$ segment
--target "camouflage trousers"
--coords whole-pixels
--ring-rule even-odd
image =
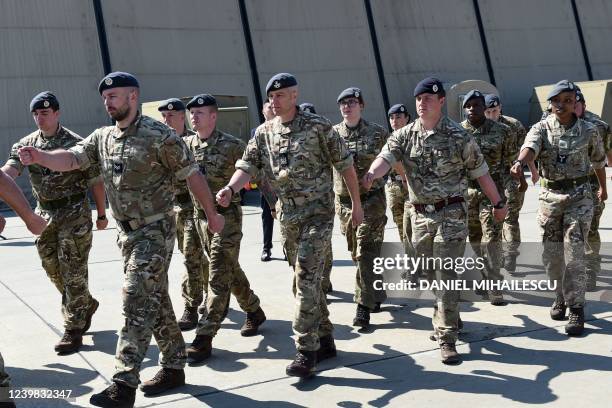
[[[227,208],[218,207],[218,211],[225,217],[225,225],[221,233],[212,234],[208,229],[207,221],[203,212],[197,212],[197,226],[200,237],[210,258],[207,305],[208,314],[202,316],[195,331],[197,335],[215,336],[226,314],[231,293],[235,296],[241,309],[246,312],[254,312],[260,307],[260,300],[254,293],[246,276],[239,263],[240,244],[243,236],[242,231],[242,210],[239,204],[233,203]]]
[[[325,258],[321,284],[324,295],[332,289],[331,274],[333,263],[332,233],[329,238],[325,252]],[[292,290],[295,297],[297,290],[296,277],[294,273],[292,284]],[[283,237],[283,248],[285,247]],[[293,267],[293,265],[289,264]]]
[[[542,261],[549,278],[557,282],[557,296],[562,297],[567,305],[571,307],[582,307],[585,302],[586,276],[584,259],[585,255],[585,242],[587,238],[593,213],[593,203],[589,185],[584,185],[571,190],[568,194],[563,194],[557,191],[543,188],[539,195],[538,221],[542,235],[543,249]]]
[[[66,330],[82,329],[86,323],[87,313],[93,301],[88,286],[88,258],[92,243],[92,226],[91,211],[89,205],[85,203],[80,207],[47,211],[37,208],[37,212],[51,223],[36,240],[36,245],[42,265],[48,276],[62,296],[61,309]]]
[[[484,193],[480,189],[468,188],[468,233],[470,245],[477,257],[483,258],[485,267],[484,275],[488,280],[498,281],[503,279],[500,271],[501,267],[502,245],[502,230],[503,224],[495,221],[493,214],[493,209],[491,203]]]
[[[601,255],[600,257],[601,241],[599,231],[599,225],[602,214],[606,204],[598,199],[597,193],[599,189],[599,184],[591,182],[591,189],[593,200],[593,217],[590,226],[588,238],[588,246],[585,253],[586,269],[586,273],[594,277],[598,276],[601,271]]]
[[[519,248],[521,241],[521,235],[519,221],[519,215],[524,203],[525,193],[518,190],[518,183],[513,180],[507,184],[505,191],[505,195],[507,199],[508,212],[503,224],[503,244],[504,257],[512,256],[517,257],[519,254]]]
[[[194,209],[193,208],[182,208],[178,210],[176,219],[177,229],[177,241],[178,247],[184,257],[185,272],[183,275],[181,284],[182,294],[186,308],[196,308],[203,302],[203,294],[207,291],[208,279],[208,270],[209,264],[207,256],[204,252],[200,240],[194,218]]]
[[[10,383],[10,378],[8,374],[6,373],[4,365],[4,361],[2,356],[0,352],[0,387],[9,387]],[[2,397],[3,396],[0,396],[0,402]]]
[[[464,256],[466,240],[468,233],[465,203],[458,203],[449,205],[437,212],[424,214],[415,210],[411,212],[412,220],[412,238],[410,251],[418,257],[439,259],[450,258],[457,259]],[[433,291],[436,298],[433,317],[433,327],[439,343],[456,343],[458,336],[459,304],[459,290],[450,290],[437,289]],[[448,281],[458,279],[454,268],[441,268],[438,262],[433,262],[435,268],[427,268],[417,271],[419,275],[424,275],[430,281]]]
[[[410,217],[404,217],[405,210],[404,212],[405,203],[408,197],[408,191],[403,185],[401,181],[393,180],[387,182],[385,186],[385,190],[387,201],[387,205],[391,211],[393,219],[397,227],[401,242],[404,242],[406,239],[411,240],[411,230]]]
[[[176,226],[174,217],[168,216],[162,220],[144,226],[134,231],[124,231],[118,225],[119,233],[117,240],[124,262],[123,311],[125,322],[120,332],[115,359],[115,372],[113,380],[135,388],[139,382],[139,371],[153,335],[160,350],[159,364],[164,368],[181,369],[185,366],[186,359],[185,344],[176,320],[168,290],[168,271],[174,247]]]
[[[351,202],[350,197],[336,196],[335,206],[337,214],[340,220],[341,233],[346,237],[348,248],[356,265],[356,282],[354,298],[355,302],[372,310],[377,304],[385,301],[387,296],[385,290],[374,290],[374,282],[381,277],[373,272],[374,259],[380,256],[384,235],[384,231],[387,219],[386,215],[386,202],[383,188],[366,194],[362,194],[361,200],[364,216],[363,222],[357,228],[353,228],[351,217]]]

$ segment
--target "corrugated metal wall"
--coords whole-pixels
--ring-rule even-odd
[[[0,153],[3,161],[14,141],[35,129],[27,106],[33,94],[48,88],[60,97],[63,124],[85,136],[96,127],[109,122],[95,87],[104,73],[95,9],[97,2],[103,15],[111,69],[135,73],[141,81],[143,100],[154,100],[203,92],[249,96],[253,124],[258,121],[258,97],[270,76],[276,72],[287,71],[296,74],[300,83],[300,100],[314,103],[320,112],[336,123],[341,119],[334,99],[347,86],[361,86],[366,98],[366,118],[382,123],[386,120],[381,77],[385,81],[390,103],[405,102],[412,108],[412,90],[417,81],[429,74],[436,74],[449,85],[467,79],[490,80],[489,69],[502,95],[506,113],[526,121],[532,86],[564,79],[587,80],[589,66],[594,80],[612,78],[612,2],[608,0],[188,0],[3,0],[0,6],[0,130]],[[585,48],[581,46],[577,22],[581,23]],[[377,50],[381,56],[382,68],[377,68],[375,57]],[[367,4],[372,10],[372,24],[368,23]],[[482,35],[478,27],[477,9],[481,15]],[[486,58],[483,42],[487,42],[490,59]],[[371,37],[375,31],[378,45],[376,50]],[[244,18],[250,26],[245,35]]]

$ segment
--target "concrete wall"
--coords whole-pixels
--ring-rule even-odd
[[[594,79],[607,79],[612,77],[612,43],[610,40],[612,37],[612,2],[608,0],[577,0],[576,2],[584,35],[586,46],[590,61]]]

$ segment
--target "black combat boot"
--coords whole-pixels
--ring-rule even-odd
[[[266,321],[266,316],[263,310],[259,307],[255,312],[248,312],[246,319],[243,325],[240,330],[241,336],[246,337],[255,336],[258,331],[258,327]]]
[[[63,336],[60,341],[56,344],[54,348],[57,353],[62,354],[66,354],[73,353],[78,351],[82,344],[82,329],[75,329],[73,330],[66,330]]]
[[[210,357],[212,350],[212,337],[207,335],[196,335],[195,339],[190,346],[186,349],[187,357],[195,362],[201,362]]]
[[[316,351],[317,357],[317,363],[326,359],[336,357],[337,352],[334,340],[331,334],[326,336],[320,337],[319,342],[320,340],[320,348]]]
[[[101,392],[90,397],[90,404],[100,407],[119,408],[130,408],[134,406],[136,389],[120,383],[113,382],[110,386]]]
[[[569,321],[565,327],[565,332],[570,336],[578,336],[582,334],[584,330],[584,309],[581,307],[570,307],[569,316]]]
[[[564,301],[561,297],[557,296],[556,300],[553,303],[550,310],[550,315],[553,320],[558,320],[556,321],[564,320],[567,308]]]
[[[441,361],[445,364],[455,364],[460,362],[460,357],[457,351],[454,343],[450,343],[446,342],[440,344],[441,357]]]
[[[178,321],[178,325],[181,331],[185,331],[194,329],[197,325],[198,321],[198,315],[196,307],[186,307],[182,316]]]
[[[372,309],[371,313],[380,313],[381,311],[381,302],[376,302],[374,309]]]
[[[290,376],[305,378],[312,376],[315,372],[317,355],[316,351],[302,351],[298,350],[294,360],[291,364],[287,366],[286,370],[286,374]]]
[[[92,302],[88,310],[86,317],[86,323],[83,329],[82,330],[82,334],[84,334],[88,331],[91,326],[92,317],[93,317],[99,306],[99,302],[96,299],[92,298]]]
[[[139,389],[144,392],[145,396],[159,394],[164,392],[185,385],[185,374],[183,369],[162,368],[152,379],[143,383]]]
[[[359,304],[357,306],[356,315],[353,321],[353,326],[360,327],[364,329],[368,328],[370,324],[370,310],[366,307]]]

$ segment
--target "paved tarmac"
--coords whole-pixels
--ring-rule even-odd
[[[353,300],[355,268],[336,222],[333,239],[334,265],[332,276],[334,291],[328,298],[339,357],[320,363],[316,377],[304,381],[285,376],[285,368],[295,355],[291,327],[294,305],[291,289],[292,273],[283,258],[276,224],[272,262],[261,263],[261,220],[257,196],[249,194],[245,213],[240,261],[268,317],[258,336],[243,339],[238,332],[245,316],[233,298],[230,312],[213,343],[213,356],[204,364],[186,367],[187,385],[173,393],[147,399],[139,390],[135,406],[192,407],[282,407],[451,406],[457,407],[538,405],[608,407],[611,395],[612,349],[612,277],[612,217],[607,209],[601,223],[603,264],[597,291],[588,294],[586,334],[570,339],[563,332],[565,322],[552,321],[549,316],[550,297],[534,292],[513,293],[510,304],[496,308],[485,301],[467,301],[460,304],[465,325],[457,347],[464,360],[459,366],[446,366],[440,363],[438,345],[430,340],[432,300],[401,297],[390,298],[379,314],[372,314],[372,330],[362,334],[350,325],[356,309]],[[41,267],[33,239],[19,219],[4,212],[9,218],[0,247],[0,347],[14,390],[40,389],[69,390],[72,399],[18,399],[17,406],[87,406],[91,394],[106,388],[113,373],[117,333],[123,322],[121,313],[122,261],[115,243],[116,231],[113,220],[106,231],[95,231],[90,259],[90,291],[101,303],[80,353],[58,357],[52,348],[63,332],[60,304],[61,298]],[[538,187],[530,186],[521,217],[524,246],[516,276],[507,279],[542,276],[541,258],[532,254],[540,239],[536,221]],[[179,285],[183,271],[182,256],[176,249],[169,272],[170,292],[176,315],[181,316],[183,308]],[[157,373],[158,348],[153,340],[140,373],[144,381]],[[386,242],[399,242],[398,232],[389,214],[385,238]],[[188,345],[196,334],[192,331],[183,333]]]

